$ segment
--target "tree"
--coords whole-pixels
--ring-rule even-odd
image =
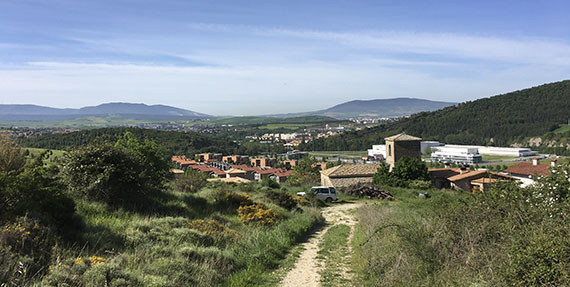
[[[67,154],[62,173],[65,181],[72,192],[86,199],[107,202],[113,204],[146,199],[145,197],[163,189],[168,175],[169,167],[168,163],[161,148],[153,142],[147,141],[142,143],[127,133],[113,145],[108,143],[93,144],[74,150]]]
[[[25,158],[24,153],[18,144],[14,141],[8,137],[0,135],[0,172],[6,172],[15,171],[20,169],[24,167],[25,162]]]
[[[381,162],[379,167],[373,178],[373,183],[377,185],[398,186],[407,187],[411,181],[429,181],[430,179],[429,173],[425,164],[419,158],[401,157],[396,163],[391,172],[389,172],[389,167],[385,162]]]
[[[392,172],[396,178],[406,181],[417,180],[423,180],[427,181],[430,180],[429,173],[425,164],[421,159],[413,157],[414,158],[404,156],[397,161],[393,168]]]
[[[289,182],[295,185],[312,185],[318,182],[320,177],[320,173],[318,168],[312,166],[316,161],[310,157],[306,157],[300,160],[299,160],[293,171],[292,175],[288,178],[288,182]]]

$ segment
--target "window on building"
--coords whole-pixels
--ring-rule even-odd
[[[388,156],[392,156],[391,151],[391,145],[388,145]]]

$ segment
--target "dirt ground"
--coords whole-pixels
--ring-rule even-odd
[[[327,232],[329,228],[337,224],[343,224],[348,225],[351,229],[351,233],[349,239],[352,239],[352,234],[356,221],[350,211],[361,206],[361,203],[349,203],[336,205],[323,209],[323,215],[327,224],[311,236],[308,241],[303,244],[304,250],[300,255],[293,268],[285,277],[281,282],[279,286],[286,287],[295,287],[304,286],[315,287],[320,286],[320,277],[319,272],[322,268],[317,257],[317,253],[319,249],[319,244],[322,239],[323,235]],[[345,266],[341,276],[349,278],[350,276],[349,270],[349,266]],[[350,240],[346,243],[349,244]]]

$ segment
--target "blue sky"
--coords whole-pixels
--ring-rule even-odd
[[[149,104],[166,104],[216,115],[247,115],[307,111],[325,108],[348,100],[405,97],[461,102],[570,78],[570,5],[568,1],[300,1],[199,1],[147,0],[2,0],[0,4],[0,104],[29,103],[59,107],[78,107],[109,102],[143,102]]]

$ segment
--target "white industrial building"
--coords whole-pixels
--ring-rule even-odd
[[[437,141],[421,141],[420,145],[421,151],[422,154],[426,154],[429,152],[428,148],[433,149],[445,145]]]
[[[437,150],[431,154],[432,161],[444,162],[464,164],[474,164],[482,162],[482,157],[478,152],[477,148],[464,147],[454,146],[453,147],[447,146],[437,147]]]
[[[373,144],[372,149],[368,149],[368,156],[374,158],[376,158],[380,156],[385,159],[386,157],[386,146],[384,145],[374,145]]]
[[[472,148],[477,149],[479,154],[484,155],[512,156],[513,157],[523,157],[537,155],[537,151],[533,151],[529,148],[522,148],[500,147],[481,146],[461,145],[446,145],[443,147],[460,148]]]
[[[374,145],[373,144],[372,149],[368,149],[368,156],[371,157],[377,157],[381,154],[383,158],[386,158],[386,146],[384,145]],[[443,144],[437,141],[421,141],[420,146],[422,155],[423,154],[427,154],[429,150],[426,149],[430,148],[434,148],[443,146]]]

